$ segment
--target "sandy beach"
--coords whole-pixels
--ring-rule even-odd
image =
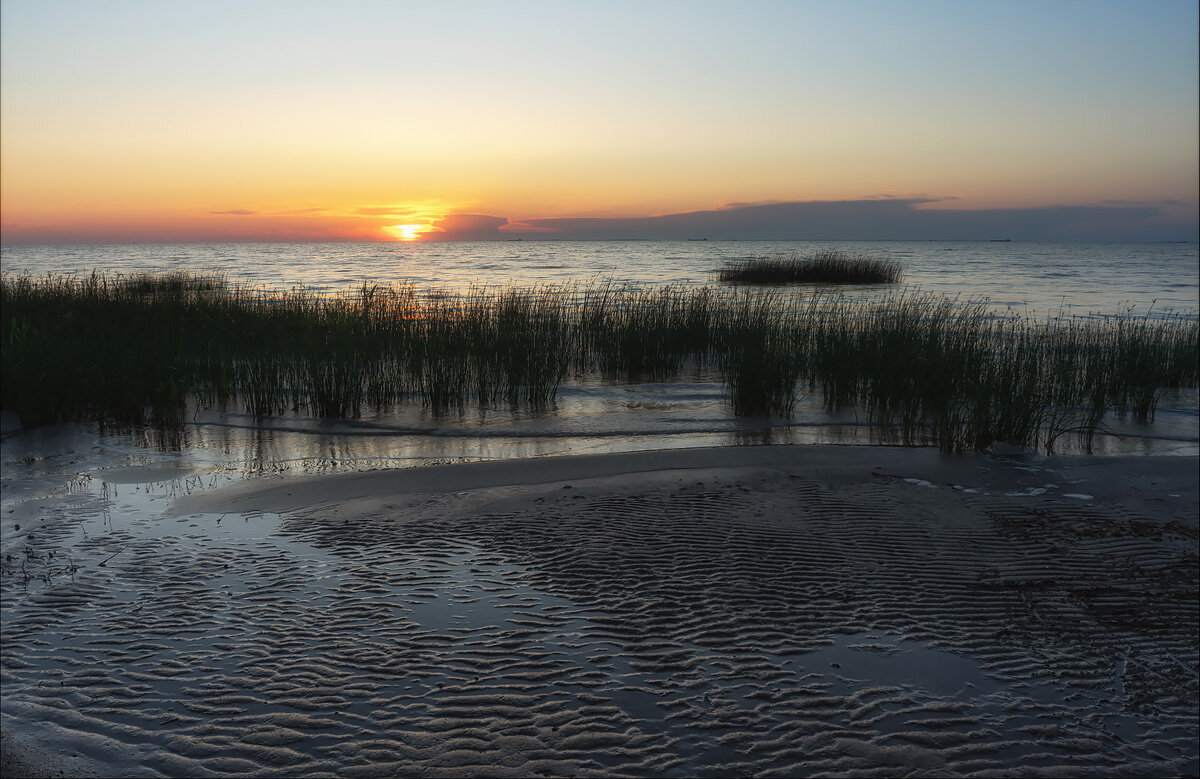
[[[1071,3],[565,2],[497,2],[0,2],[0,778],[522,777],[718,779],[729,777],[1200,777],[1200,2],[1178,0]]]
[[[74,580],[57,578],[20,602],[11,562],[5,572],[3,720],[7,735],[26,747],[66,759],[67,775],[445,776],[616,775],[1188,775],[1197,771],[1197,459],[1185,457],[949,457],[924,449],[759,446],[546,458],[250,481],[176,497],[140,532],[115,526],[76,549]],[[27,542],[47,549],[95,506],[81,500],[56,506],[34,500],[11,507],[5,521],[6,552]],[[113,470],[113,486],[166,476]],[[39,529],[37,538],[9,529],[19,516]],[[6,760],[21,753],[6,737]]]

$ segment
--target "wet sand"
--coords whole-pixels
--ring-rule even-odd
[[[63,755],[99,775],[634,775],[1186,775],[1198,772],[1198,459],[1189,457],[1005,458],[874,447],[770,447],[762,446],[536,459],[294,478],[266,478],[183,496],[146,516],[97,518],[92,501],[20,504],[5,520],[5,549],[63,550],[82,519],[99,524],[72,545],[74,576],[20,583],[10,562],[4,576],[3,724],[22,743]],[[148,477],[113,470],[114,486]]]

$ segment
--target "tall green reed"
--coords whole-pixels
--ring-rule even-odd
[[[1034,317],[992,314],[985,301],[959,300],[911,290],[865,302],[829,293],[804,296],[762,290],[600,285],[474,290],[460,295],[418,290],[411,285],[366,285],[345,295],[321,296],[302,289],[279,292],[230,284],[219,277],[109,278],[95,274],[85,278],[0,277],[0,360],[3,370],[0,403],[32,422],[85,415],[115,422],[178,423],[189,404],[212,407],[238,406],[260,417],[289,412],[331,417],[357,416],[367,407],[384,410],[419,401],[438,414],[462,411],[469,405],[550,406],[565,380],[597,376],[613,381],[671,380],[687,366],[718,369],[736,415],[791,414],[801,391],[818,393],[828,409],[852,408],[883,436],[902,444],[935,443],[946,452],[979,449],[1000,441],[1052,450],[1071,436],[1089,450],[1110,415],[1149,422],[1164,389],[1197,386],[1197,322],[1189,316]]]

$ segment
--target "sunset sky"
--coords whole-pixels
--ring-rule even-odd
[[[258,240],[359,240],[531,238],[955,238],[1197,240],[1198,22],[1196,0],[980,2],[453,2],[219,2],[3,0],[0,186],[3,241],[45,243]]]

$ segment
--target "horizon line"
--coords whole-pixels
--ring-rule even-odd
[[[844,243],[1012,243],[1035,244],[1199,244],[1199,239],[1166,240],[1162,239],[1079,239],[937,238],[916,239],[910,238],[847,238],[825,239],[795,238],[710,238],[704,237],[684,239],[650,238],[581,238],[559,237],[521,237],[514,238],[460,239],[456,238],[408,241],[385,239],[278,239],[182,240],[84,241],[74,242],[52,241],[0,241],[0,248],[33,246],[208,245],[233,244],[328,244],[349,243],[412,245],[438,245],[450,243],[500,243],[531,242],[573,243]]]

